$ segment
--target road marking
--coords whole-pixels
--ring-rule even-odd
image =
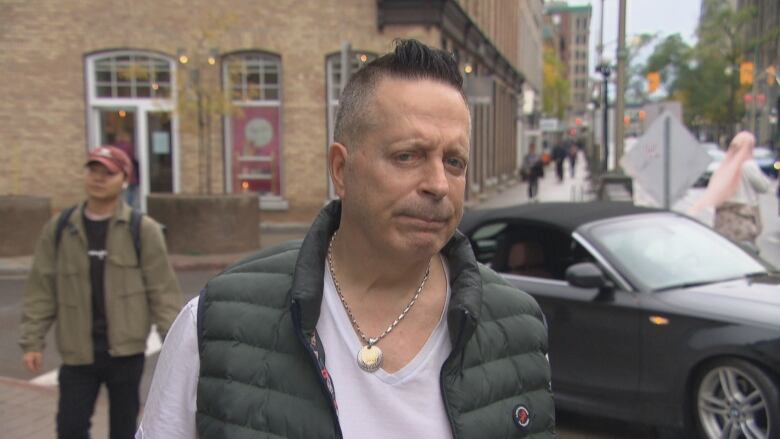
[[[161,350],[162,342],[161,338],[157,331],[155,326],[153,325],[146,342],[145,356],[149,356],[153,355]],[[36,385],[45,386],[58,386],[58,376],[59,368],[49,371],[30,380],[29,382]]]

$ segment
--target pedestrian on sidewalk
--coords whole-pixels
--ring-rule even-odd
[[[536,144],[532,141],[529,145],[528,152],[523,160],[523,172],[528,182],[528,197],[529,201],[536,201],[538,193],[538,180],[544,176],[543,162],[541,156],[536,153]]]
[[[558,143],[554,148],[552,154],[552,158],[555,163],[556,175],[559,183],[562,183],[564,180],[564,162],[567,158],[568,154],[567,150],[563,143]]]
[[[24,364],[31,373],[41,372],[45,335],[56,322],[57,345],[63,363],[59,370],[59,398],[57,418],[57,434],[60,439],[88,437],[96,400],[101,384],[106,384],[110,402],[110,439],[133,438],[140,406],[139,387],[144,364],[144,353],[152,322],[163,337],[180,309],[183,298],[176,278],[168,261],[161,227],[152,219],[134,212],[122,199],[122,191],[133,171],[132,163],[124,152],[114,146],[101,146],[90,153],[83,173],[87,201],[52,218],[44,228],[36,246],[32,269],[26,284],[20,330]]]
[[[751,133],[744,131],[737,134],[732,141],[722,162],[709,181],[706,191],[690,210],[691,215],[695,216],[704,209],[715,209],[714,229],[736,242],[746,242],[755,246],[757,237],[761,234],[762,228],[761,214],[757,194],[767,192],[772,186],[753,158],[755,138]]]
[[[304,240],[268,249],[232,267],[210,281],[198,299],[191,301],[175,322],[161,352],[137,438],[231,439],[241,437],[329,438],[377,438],[554,436],[554,406],[549,384],[546,328],[537,302],[476,261],[467,239],[456,230],[463,214],[470,133],[469,112],[457,63],[450,53],[410,40],[401,40],[394,51],[371,62],[351,77],[341,96],[328,163],[338,198],[323,209]]]
[[[579,146],[573,141],[570,147],[569,146],[568,157],[569,161],[570,173],[571,178],[575,177],[576,164],[579,152]]]

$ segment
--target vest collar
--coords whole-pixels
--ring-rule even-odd
[[[301,245],[295,266],[291,291],[292,301],[298,305],[300,310],[300,322],[303,333],[309,335],[313,334],[319,317],[324,285],[324,276],[325,262],[329,240],[340,223],[341,209],[341,204],[340,200],[334,200],[322,209],[310,228]]]
[[[341,215],[341,200],[335,200],[322,209],[310,228],[302,243],[295,267],[291,291],[291,299],[299,306],[301,328],[305,334],[313,334],[319,317],[324,285],[324,271],[330,237],[338,229]],[[454,235],[441,251],[446,257],[450,274],[450,283],[451,295],[447,314],[450,336],[454,346],[469,339],[478,321],[482,298],[482,282],[477,263],[468,239],[457,230]]]

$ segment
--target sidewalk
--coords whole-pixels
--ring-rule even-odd
[[[0,378],[0,437],[11,439],[56,439],[56,418],[58,399],[58,387],[36,385],[27,381],[4,377]],[[220,270],[226,266],[255,252],[251,252],[211,255],[169,255],[170,260],[175,270]],[[292,239],[302,239],[306,228],[300,225],[290,226],[265,226],[261,227],[261,248],[271,246]],[[92,418],[91,438],[108,438],[108,399],[105,389],[102,389],[97,401],[95,412]],[[32,259],[31,255],[11,258],[0,258],[0,277],[25,277],[30,270]]]
[[[193,255],[173,254],[169,255],[169,259],[175,271],[210,270],[220,270],[230,264],[254,253],[256,249],[248,252],[205,255]],[[289,226],[261,225],[260,249],[290,240],[303,238],[307,227],[303,225],[295,225]],[[32,265],[32,256],[24,256],[0,258],[0,277],[17,276],[26,276]]]
[[[55,439],[55,418],[57,410],[58,393],[57,388],[35,385],[25,381],[0,377],[0,425],[2,425],[2,436],[11,439]],[[567,160],[565,168],[565,180],[559,184],[555,175],[554,165],[549,165],[545,170],[545,177],[539,181],[539,201],[565,201],[580,200],[584,197],[588,198],[587,181],[587,168],[581,156],[577,162],[575,177],[571,178]],[[219,269],[253,252],[242,253],[218,255],[171,255],[170,260],[176,270],[194,270]],[[528,202],[527,191],[527,183],[515,181],[503,187],[493,195],[473,204],[468,208],[493,208]],[[261,247],[266,247],[288,240],[302,238],[306,229],[303,225],[287,226],[271,226],[263,225],[261,229]],[[103,390],[98,399],[95,414],[92,419],[92,438],[106,438],[108,434],[108,405],[107,396]],[[31,256],[12,258],[0,258],[0,276],[24,276],[30,270]]]
[[[10,439],[52,439],[56,437],[56,424],[55,419],[58,400],[58,392],[56,387],[50,387],[35,385],[25,381],[0,377],[0,425],[2,425],[2,437]],[[108,421],[107,398],[102,391],[96,405],[91,434],[92,438],[108,438]]]
[[[581,152],[575,166],[575,176],[571,177],[568,159],[564,166],[564,178],[563,182],[558,182],[555,172],[555,166],[552,162],[545,167],[544,177],[539,180],[539,190],[537,196],[539,202],[557,202],[580,201],[588,200],[592,198],[589,184],[587,164]],[[470,208],[480,209],[505,207],[529,202],[527,191],[528,183],[516,181],[502,188],[495,194],[475,204]]]

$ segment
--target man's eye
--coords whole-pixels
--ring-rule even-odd
[[[396,156],[396,160],[404,162],[412,160],[414,157],[412,153],[401,153]]]
[[[463,160],[459,158],[450,158],[446,160],[446,163],[450,166],[460,169],[464,169],[466,166],[466,162]]]

